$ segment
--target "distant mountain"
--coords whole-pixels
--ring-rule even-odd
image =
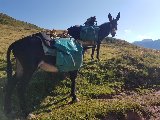
[[[132,43],[135,45],[140,46],[146,48],[155,49],[160,50],[160,39],[156,40],[149,39],[145,39],[141,41],[136,41]]]

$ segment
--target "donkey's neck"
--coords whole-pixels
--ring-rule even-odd
[[[99,41],[101,41],[106,37],[109,35],[110,31],[110,24],[111,23],[107,22],[102,24],[99,26],[100,29],[98,33],[98,37]]]

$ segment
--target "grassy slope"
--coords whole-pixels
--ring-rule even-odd
[[[151,92],[160,84],[159,80],[160,72],[160,55],[159,51],[150,50],[137,47],[123,41],[106,39],[103,44],[101,48],[100,57],[101,58],[100,62],[95,61],[90,63],[90,49],[85,55],[84,64],[79,73],[77,80],[77,94],[80,100],[80,102],[71,105],[67,103],[70,101],[69,92],[70,94],[70,81],[67,77],[65,78],[62,74],[52,75],[42,71],[38,71],[34,76],[28,88],[27,93],[28,108],[31,112],[35,114],[36,119],[42,119],[46,120],[55,119],[108,119],[114,116],[113,120],[115,118],[122,119],[127,116],[130,112],[136,116],[136,112],[142,116],[150,115],[150,106],[160,106],[160,96]],[[10,43],[23,37],[24,36],[34,33],[40,30],[39,28],[34,28],[26,29],[26,26],[20,26],[15,28],[15,26],[10,24],[0,24],[0,41],[1,45],[0,50],[0,116],[1,119],[7,120],[2,111],[3,99],[3,89],[6,78],[5,68],[6,64],[5,62],[6,50]],[[18,113],[18,102],[16,96],[16,90],[13,100],[14,100],[14,111]]]
[[[0,13],[0,45],[0,97],[0,118],[2,119],[6,119],[6,118],[2,113],[2,108],[3,94],[3,90],[4,84],[6,80],[6,71],[5,73],[6,65],[6,52],[9,45],[13,42],[24,37],[32,34],[37,32],[41,30],[41,28],[39,28],[34,25],[19,21],[16,20],[4,14]]]

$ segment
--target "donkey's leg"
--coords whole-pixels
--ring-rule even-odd
[[[71,92],[72,102],[76,102],[79,101],[79,100],[76,95],[76,82],[75,81],[77,77],[78,70],[73,71],[69,72],[71,81]]]
[[[84,59],[84,55],[87,50],[88,49],[84,49],[84,47],[82,53]]]
[[[97,44],[97,56],[96,57],[98,60],[99,62],[99,54],[100,48],[100,44]]]
[[[4,105],[4,110],[6,114],[9,114],[11,111],[11,100],[12,94],[17,83],[19,79],[22,75],[23,73],[23,69],[18,59],[16,57],[16,68],[15,75],[11,78],[9,78],[5,87],[6,87],[5,90]]]
[[[30,70],[26,71],[28,70],[24,70],[24,73],[17,85],[17,91],[19,99],[19,102],[21,110],[23,116],[26,117],[29,113],[26,108],[27,108],[26,101],[26,96],[24,95],[26,95],[25,91],[26,93],[26,88],[33,74],[33,73],[32,69],[30,72]]]
[[[10,81],[9,79],[5,87],[4,105],[4,111],[7,115],[8,114],[11,112],[11,97],[15,87],[17,83],[18,79],[17,80],[15,74]]]
[[[92,60],[94,60],[94,53],[96,46],[96,45],[92,48],[91,59]]]

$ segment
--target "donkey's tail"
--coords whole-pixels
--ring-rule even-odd
[[[6,73],[7,71],[7,77],[9,81],[12,77],[12,65],[10,57],[12,49],[13,49],[13,44],[11,44],[8,49],[7,52],[7,69]]]

